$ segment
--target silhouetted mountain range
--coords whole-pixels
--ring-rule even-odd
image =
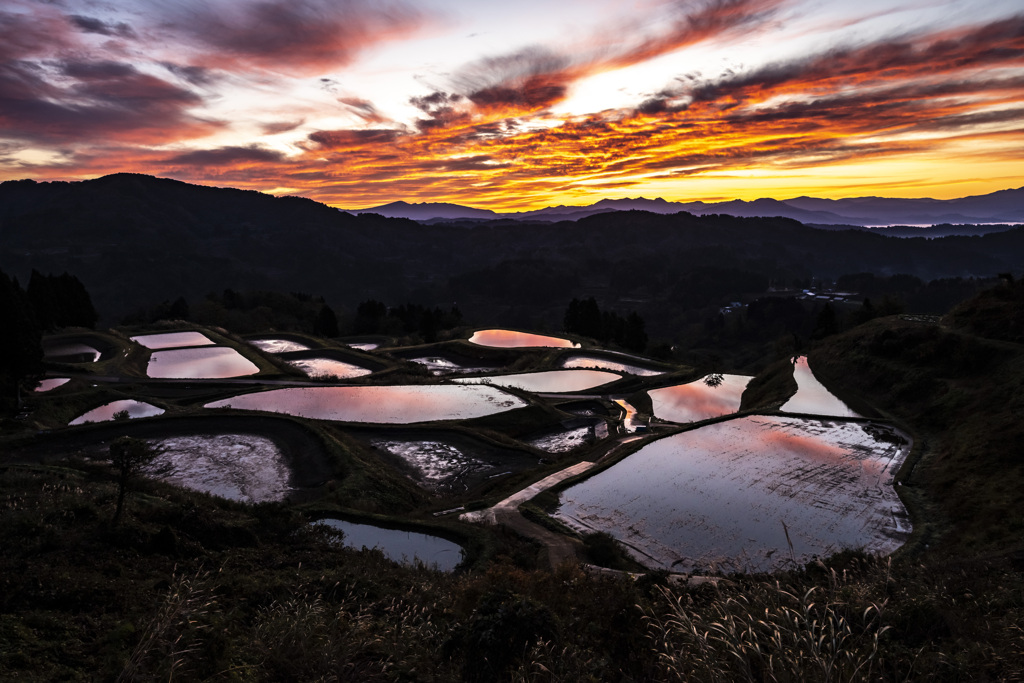
[[[85,283],[102,318],[109,323],[134,310],[183,296],[193,301],[223,289],[301,292],[323,296],[340,311],[365,300],[450,306],[455,301],[470,320],[536,327],[559,324],[565,307],[572,298],[593,296],[612,309],[638,310],[653,328],[676,329],[693,321],[688,317],[744,295],[757,296],[774,283],[788,286],[855,273],[906,274],[922,279],[980,277],[1024,270],[1024,226],[986,235],[900,240],[862,230],[816,229],[787,218],[749,218],[631,210],[604,212],[558,223],[503,219],[467,219],[430,225],[372,214],[352,215],[308,199],[194,185],[137,174],[118,174],[84,182],[0,182],[0,269],[26,283],[32,269],[57,274],[68,271]]]
[[[383,216],[408,218],[419,221],[466,219],[480,220],[507,219],[542,221],[576,220],[591,215],[613,211],[642,210],[665,215],[684,211],[697,215],[724,214],[741,217],[784,217],[810,224],[863,226],[1011,223],[1024,222],[1024,188],[1001,190],[990,194],[948,200],[865,197],[834,200],[809,197],[800,197],[781,201],[767,198],[750,201],[737,200],[713,203],[699,202],[672,202],[661,199],[631,198],[602,200],[590,206],[558,206],[518,213],[500,213],[453,204],[396,202],[372,208],[349,211],[356,214],[375,213]]]

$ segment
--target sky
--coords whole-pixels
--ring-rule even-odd
[[[509,211],[638,196],[681,201],[770,198],[875,196],[953,198],[1024,186],[1024,9],[1018,0],[619,0],[419,0],[5,0],[0,7],[0,179],[78,180],[132,171],[196,183],[306,196],[340,208],[366,208],[394,201],[445,202]]]

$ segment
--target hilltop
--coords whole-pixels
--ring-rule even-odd
[[[570,299],[589,296],[637,309],[651,324],[673,329],[684,324],[683,313],[767,292],[770,284],[832,279],[848,273],[907,274],[921,279],[983,277],[1024,269],[1024,227],[973,237],[955,236],[929,240],[898,240],[860,231],[815,229],[790,219],[619,211],[552,223],[505,220],[467,226],[456,224],[425,225],[406,219],[367,214],[356,217],[307,199],[193,185],[136,174],[120,174],[83,182],[12,181],[0,184],[0,268],[25,282],[31,270],[75,273],[92,294],[98,310],[112,320],[156,301],[199,297],[228,288],[308,292],[323,296],[335,306],[351,306],[368,299],[450,306],[452,302],[483,323],[493,316],[532,328],[557,324]]]

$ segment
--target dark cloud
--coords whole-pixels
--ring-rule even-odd
[[[384,123],[388,121],[387,117],[381,115],[372,102],[358,98],[350,97],[345,97],[338,100],[341,104],[346,106],[349,110],[365,122],[377,124]]]
[[[170,6],[169,27],[176,32],[189,36],[209,50],[203,61],[225,68],[252,66],[280,72],[307,72],[338,67],[351,62],[359,51],[378,41],[388,39],[417,28],[425,20],[420,12],[409,6],[395,2],[362,0],[266,0],[251,2],[194,0]]]
[[[452,79],[457,91],[462,94],[480,110],[508,110],[525,113],[546,108],[562,100],[566,96],[569,84],[584,74],[572,58],[538,47],[530,47],[508,55],[486,58],[466,66]]]
[[[274,135],[288,132],[297,128],[305,123],[305,119],[297,119],[295,120],[283,121],[264,123],[260,126],[264,135]]]
[[[177,77],[193,85],[200,86],[205,86],[217,81],[219,77],[216,72],[203,66],[191,65],[182,65],[169,62],[162,62],[161,65]]]
[[[206,150],[198,150],[184,153],[156,163],[170,165],[211,166],[216,167],[255,163],[278,163],[284,160],[284,156],[281,152],[253,145],[244,147],[232,146]]]
[[[131,27],[127,23],[121,22],[115,24],[105,22],[97,18],[80,15],[71,15],[67,18],[74,26],[83,32],[125,38],[135,38],[135,33]]]
[[[0,64],[47,54],[57,50],[69,47],[73,44],[70,28],[62,16],[42,9],[32,16],[0,10]]]
[[[166,142],[211,132],[220,124],[193,118],[187,110],[202,104],[202,99],[193,92],[139,71],[133,65],[109,61],[65,61],[57,64],[61,80],[49,81],[49,70],[33,63],[16,61],[0,65],[0,136],[11,139],[62,143],[94,140],[99,136],[107,139]]]
[[[389,143],[397,139],[403,133],[392,129],[367,129],[365,130],[350,130],[316,131],[308,135],[308,140],[314,143],[315,148],[328,149],[344,148],[355,145],[371,145]]]
[[[136,68],[132,65],[125,63],[110,61],[66,61],[61,64],[61,71],[66,76],[85,81],[123,79],[131,79],[140,75]]]

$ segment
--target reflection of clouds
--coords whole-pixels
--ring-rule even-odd
[[[369,386],[290,388],[247,394],[207,404],[208,408],[226,407],[284,413],[308,418],[352,422],[387,423],[407,423],[479,417],[526,405],[522,400],[490,386],[430,385],[411,386]]]
[[[571,348],[577,345],[567,339],[507,330],[492,329],[475,332],[469,340],[470,342],[484,346],[503,348],[541,347]]]
[[[736,412],[739,408],[742,394],[751,378],[746,376],[734,375],[723,375],[723,381],[717,386],[708,386],[703,379],[688,383],[649,391],[655,416],[662,419],[678,422],[687,422],[707,419]]]
[[[712,560],[721,567],[767,570],[782,567],[790,556],[781,520],[788,526],[798,563],[848,547],[864,547],[871,552],[891,552],[904,540],[909,529],[890,478],[906,452],[898,446],[876,437],[856,423],[819,421],[785,417],[749,417],[725,421],[655,441],[614,466],[564,491],[557,516],[578,529],[606,531],[622,540],[650,565],[687,570],[706,568]]]

